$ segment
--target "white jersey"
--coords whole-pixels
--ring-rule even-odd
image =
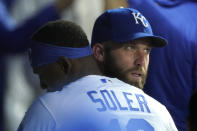
[[[49,92],[40,97],[37,101],[35,101],[26,114],[18,130],[21,131],[178,131],[169,113],[165,107],[157,101],[151,97],[145,94],[142,90],[130,85],[123,82],[115,78],[111,78],[103,76],[89,75],[82,78],[63,87],[62,91]]]

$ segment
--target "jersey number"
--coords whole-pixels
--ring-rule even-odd
[[[151,124],[146,121],[147,120],[141,119],[130,119],[127,124],[126,127],[126,131],[154,131],[154,129],[151,125]],[[121,131],[120,125],[117,119],[114,119],[110,121],[110,131]]]

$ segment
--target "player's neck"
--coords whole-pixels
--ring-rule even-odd
[[[78,60],[78,64],[77,61],[73,67],[74,67],[74,68],[70,74],[70,78],[77,79],[84,76],[91,75],[102,75],[102,74],[96,62],[93,58],[92,56],[90,56],[86,57],[86,58],[79,61]]]
[[[89,75],[102,75],[102,74],[95,60],[92,56],[88,56],[80,59],[70,60],[69,62],[71,66],[69,67],[68,72],[65,76],[66,76],[64,80],[64,84],[67,84],[76,80],[82,77]]]
[[[82,65],[80,71],[81,69],[81,71],[79,75],[83,76],[84,75],[102,75],[103,74],[100,69],[97,63],[93,57],[89,57],[88,59],[89,60],[85,62],[83,66]]]

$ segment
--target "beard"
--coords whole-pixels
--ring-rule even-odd
[[[140,67],[136,67],[125,70],[118,66],[115,62],[115,58],[114,58],[108,53],[106,53],[106,54],[103,65],[103,71],[104,75],[111,77],[115,77],[129,84],[139,88],[142,89],[143,89],[144,85],[146,81],[147,73],[144,68]],[[136,81],[131,78],[128,77],[130,73],[134,71],[139,71],[143,72],[141,78],[143,79],[140,81]]]

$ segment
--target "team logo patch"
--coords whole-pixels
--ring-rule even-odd
[[[139,24],[138,20],[140,20],[144,27],[148,27],[148,23],[145,17],[138,12],[138,13],[133,12],[132,15],[133,15],[137,25],[138,24]]]

